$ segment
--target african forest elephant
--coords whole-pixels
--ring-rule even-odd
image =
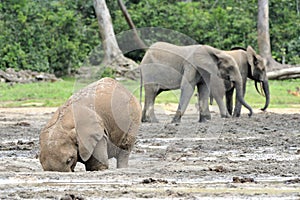
[[[225,53],[217,49],[210,46],[204,45],[178,46],[163,42],[158,42],[150,46],[141,63],[141,80],[145,90],[145,102],[142,117],[142,122],[157,122],[154,112],[154,104],[156,96],[162,92],[168,90],[181,89],[180,101],[175,115],[172,122],[180,122],[181,118],[185,111],[196,86],[197,88],[199,103],[199,122],[201,122],[211,118],[208,106],[209,90],[211,75],[219,75],[224,79],[229,80],[234,83],[237,90],[238,97],[244,106],[248,108],[251,117],[252,111],[251,107],[244,101],[242,94],[242,79],[236,63],[232,57]]]
[[[230,51],[223,51],[234,58],[239,67],[240,72],[242,77],[243,95],[244,97],[246,90],[246,84],[247,78],[254,80],[255,84],[256,90],[260,93],[257,87],[257,82],[260,83],[266,98],[265,106],[261,109],[263,110],[267,109],[270,99],[268,80],[266,73],[266,63],[264,59],[253,50],[251,46],[248,46],[247,49],[239,48],[241,47],[234,48]],[[218,103],[219,107],[223,107],[223,98],[226,93],[226,104],[228,112],[232,115],[233,105],[233,95],[234,87],[227,80],[223,80],[217,77],[211,80],[211,91],[212,97],[214,97]],[[233,114],[234,117],[239,117],[241,112],[241,103],[236,100],[235,107]],[[224,84],[225,84],[225,89],[218,86],[221,84],[224,88]]]
[[[100,170],[108,168],[108,159],[114,156],[117,160],[117,168],[128,167],[128,158],[135,141],[141,119],[141,108],[137,100],[131,93],[115,80],[110,78],[103,78],[98,81],[93,83],[82,89],[69,98],[69,100],[58,109],[50,120],[40,133],[40,151],[39,158],[42,166],[45,171],[53,171],[68,172],[73,171],[77,162],[81,162],[85,164],[86,170],[91,171]]]

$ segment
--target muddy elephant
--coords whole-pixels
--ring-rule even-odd
[[[251,46],[248,46],[246,49],[239,47],[234,48],[230,51],[223,51],[232,57],[233,57],[237,64],[238,64],[242,79],[242,89],[243,87],[242,94],[244,98],[246,90],[246,86],[247,78],[255,81],[255,87],[259,94],[263,94],[266,100],[264,106],[261,110],[266,110],[269,104],[270,100],[270,96],[268,80],[266,73],[266,61],[259,55],[255,52]],[[237,101],[237,96],[236,98],[234,111],[232,114],[233,108],[233,96],[234,88],[231,83],[226,80],[223,80],[218,77],[214,77],[211,82],[211,96],[216,99],[217,103],[222,110],[220,108],[220,112],[223,113],[228,111],[231,116],[233,114],[234,117],[239,117],[241,113],[241,105],[240,101]],[[223,98],[226,94],[226,105],[227,109],[224,111]],[[261,92],[258,90],[257,83],[260,83],[262,90]]]
[[[236,63],[232,57],[225,53],[217,49],[207,45],[201,45],[179,46],[163,42],[158,42],[150,46],[143,59],[140,66],[141,72],[141,83],[144,87],[145,93],[145,101],[142,116],[142,122],[158,122],[158,121],[154,113],[154,104],[156,96],[162,92],[168,90],[180,89],[181,91],[179,104],[175,115],[172,120],[173,123],[180,122],[183,115],[194,92],[195,86],[197,86],[197,90],[199,102],[199,123],[210,119],[211,117],[208,106],[208,100],[210,92],[209,87],[211,75],[218,75],[224,79],[229,80],[234,84],[237,91],[239,101],[249,110],[249,117],[252,113],[252,109],[244,100],[242,94],[242,79]]]
[[[131,93],[115,80],[110,78],[103,78],[98,81],[93,83],[82,89],[69,98],[67,102],[57,109],[53,116],[47,124],[41,131],[40,136],[40,150],[39,159],[43,169],[46,171],[52,171],[69,172],[74,171],[77,162],[83,162],[87,171],[92,171],[106,169],[108,168],[108,159],[114,157],[117,159],[117,168],[127,167],[130,152],[135,142],[141,119],[141,108],[139,102]]]

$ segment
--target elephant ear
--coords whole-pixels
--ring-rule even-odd
[[[95,108],[93,104],[87,104],[90,100],[91,99],[83,98],[88,101],[82,101],[74,103],[73,104],[73,110],[75,125],[77,136],[78,148],[79,154],[82,160],[86,161],[90,158],[93,153],[94,149],[99,141],[101,140],[105,133],[103,126],[102,120],[98,114],[96,113]]]
[[[219,75],[222,79],[237,82],[241,82],[242,80],[241,74],[240,74],[237,63],[236,62],[232,56],[224,52],[219,52],[221,53],[217,53],[216,56],[218,59],[217,65],[219,70]]]
[[[226,72],[229,70],[233,70],[234,66],[236,66],[236,64],[233,58],[229,55],[223,52],[222,52],[215,54],[215,55],[217,59],[217,65],[219,70],[226,70]]]
[[[207,45],[202,45],[203,49],[208,53],[209,57],[209,58],[205,55],[207,54],[202,54],[196,55],[197,58],[199,63],[205,63],[206,68],[205,68],[209,73],[218,74],[218,76],[221,76],[220,71],[226,69],[221,66],[227,66],[227,62],[230,60],[228,58],[229,56],[218,49],[212,47]],[[211,58],[212,60],[208,59]]]
[[[231,57],[225,53],[223,52],[219,52],[221,53],[216,54],[216,56],[218,60],[218,67],[220,67],[222,65],[228,65],[229,61],[230,59],[231,61]]]
[[[257,55],[253,48],[250,46],[248,46],[247,49],[247,56],[248,62],[251,67],[251,74],[253,75],[255,67],[256,67],[257,63]]]

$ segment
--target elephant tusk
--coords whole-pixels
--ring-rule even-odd
[[[264,83],[260,82],[260,87],[261,95],[264,97],[266,97],[263,89],[263,85],[262,84]]]
[[[258,90],[257,81],[255,81],[255,87],[257,92],[261,95],[262,95],[260,91]]]

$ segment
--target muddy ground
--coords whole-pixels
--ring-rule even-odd
[[[82,163],[77,165],[74,173],[43,172],[37,157],[39,131],[52,115],[56,108],[17,108],[7,109],[1,108],[0,113],[0,199],[140,199],[144,198],[157,199],[300,199],[300,109],[276,110],[270,110],[264,113],[256,110],[252,118],[248,118],[246,114],[237,119],[221,119],[216,112],[212,112],[212,120],[205,124],[197,122],[197,115],[195,110],[189,109],[179,125],[169,124],[172,112],[165,109],[158,109],[159,124],[142,124],[139,132],[137,141],[129,162],[130,167],[126,169],[115,169],[115,160],[111,160],[109,170],[97,172],[85,172]]]

